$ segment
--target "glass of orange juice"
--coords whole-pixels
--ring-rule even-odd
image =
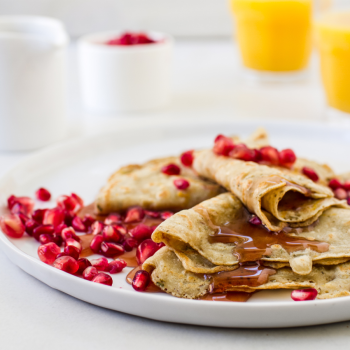
[[[312,44],[312,4],[313,0],[230,0],[231,8],[235,18],[237,39],[244,65],[252,75],[258,78],[264,78],[276,80],[284,80],[289,77],[294,78],[301,76],[303,71],[307,68],[311,52]]]
[[[319,50],[322,79],[328,103],[330,107],[331,115],[341,116],[342,115],[350,115],[350,9],[349,11],[329,13],[324,15],[317,20],[315,24],[316,30],[317,45]]]

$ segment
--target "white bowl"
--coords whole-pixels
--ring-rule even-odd
[[[79,63],[82,100],[85,107],[91,111],[107,113],[123,111],[134,111],[155,108],[164,106],[170,102],[171,64],[173,40],[170,36],[156,32],[145,32],[157,43],[126,46],[104,44],[109,40],[121,35],[123,33],[114,31],[93,34],[82,37],[78,42]]]

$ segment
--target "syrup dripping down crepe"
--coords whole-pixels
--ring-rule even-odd
[[[187,270],[199,273],[207,273],[233,269],[235,265],[242,262],[262,260],[271,263],[278,263],[291,266],[294,272],[300,274],[309,274],[314,262],[322,264],[323,260],[326,264],[343,262],[345,258],[350,258],[350,211],[349,207],[330,208],[324,212],[317,222],[307,228],[285,230],[290,232],[270,232],[261,225],[257,226],[249,223],[249,213],[239,199],[231,193],[225,193],[203,202],[191,209],[180,211],[159,225],[153,233],[152,238],[156,243],[163,242],[175,252]]]
[[[315,266],[310,274],[303,276],[296,274],[289,268],[284,268],[276,270],[269,270],[265,271],[261,268],[262,272],[266,272],[262,280],[245,278],[240,283],[239,278],[230,278],[230,273],[234,277],[240,276],[237,270],[210,275],[194,273],[185,269],[175,253],[167,247],[163,247],[143,264],[142,268],[150,273],[152,281],[164,291],[177,297],[195,299],[200,297],[210,292],[215,292],[216,287],[226,291],[235,291],[252,292],[260,290],[273,289],[282,289],[315,288],[318,290],[318,299],[328,299],[350,295],[350,263],[345,263],[334,266]],[[226,280],[232,283],[225,283]],[[250,282],[245,285],[246,281]]]
[[[221,186],[204,179],[199,178],[192,169],[181,165],[179,157],[169,157],[165,158],[152,160],[142,165],[131,165],[123,167],[116,172],[109,178],[108,182],[101,190],[95,203],[98,214],[107,214],[111,212],[123,211],[133,206],[141,206],[145,209],[154,210],[179,210],[193,207],[195,205],[224,191]],[[181,174],[178,176],[169,176],[161,172],[161,168],[171,163],[177,164],[181,169]],[[173,181],[177,178],[184,178],[190,182],[190,186],[185,191],[181,191],[176,188]]]
[[[287,170],[283,172],[276,168],[216,155],[210,150],[196,152],[193,167],[198,174],[219,184],[237,196],[250,211],[258,216],[270,231],[279,231],[287,226],[294,227],[308,226],[317,220],[325,209],[335,205],[341,205],[341,202],[333,197],[333,193],[328,187],[317,184],[303,176]]]

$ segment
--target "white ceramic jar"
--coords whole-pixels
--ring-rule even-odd
[[[82,100],[84,106],[89,110],[95,112],[110,113],[124,111],[138,111],[165,106],[170,101],[171,79],[171,68],[173,39],[167,35],[156,32],[147,32],[145,33],[157,43],[126,46],[112,45],[107,45],[106,42],[121,35],[121,32],[105,32],[85,36],[80,39],[78,43],[80,77]]]
[[[66,47],[69,40],[63,25],[60,21],[51,18],[32,16],[0,16],[0,146],[0,150],[27,150],[41,147],[56,141],[64,137],[66,129]]]

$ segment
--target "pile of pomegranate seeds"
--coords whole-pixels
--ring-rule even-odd
[[[112,45],[127,46],[143,44],[149,44],[156,43],[156,41],[151,38],[146,34],[142,33],[129,33],[127,32],[116,38],[110,39],[112,40],[107,41],[106,45]]]
[[[302,169],[302,173],[310,179],[315,182],[317,182],[319,179],[319,177],[317,173],[311,168],[307,167],[303,167]]]
[[[149,226],[144,224],[144,219],[151,220],[165,220],[173,215],[171,211],[160,212],[144,209],[140,207],[132,207],[123,215],[116,213],[110,214],[103,222],[95,220],[91,215],[87,214],[82,218],[78,216],[78,212],[83,208],[85,202],[77,195],[73,193],[69,195],[61,195],[56,201],[56,208],[34,209],[35,201],[29,197],[17,197],[13,195],[8,198],[8,204],[9,214],[0,217],[0,228],[7,235],[13,238],[20,238],[26,233],[41,243],[37,251],[40,260],[62,271],[75,275],[81,276],[85,279],[94,282],[111,286],[114,280],[106,273],[113,274],[119,273],[128,265],[123,259],[116,259],[109,262],[106,257],[115,257],[131,251],[136,247],[136,257],[139,264],[143,263],[146,259],[156,253],[164,244],[158,244],[151,240],[151,235],[157,226]],[[83,248],[82,241],[77,232],[90,234],[93,238],[89,246],[93,252],[105,256],[97,259],[80,258]],[[51,193],[42,187],[34,194],[39,201],[48,201],[51,197]],[[141,277],[137,287],[139,291],[144,290],[148,284],[141,281]]]
[[[350,181],[347,181],[343,183],[338,179],[334,178],[335,179],[331,179],[328,185],[333,191],[336,198],[340,200],[344,200],[346,199],[348,204],[350,205]]]
[[[292,167],[296,160],[296,157],[294,151],[290,149],[279,151],[277,149],[270,146],[266,146],[259,149],[250,149],[244,143],[235,144],[232,139],[223,135],[219,135],[215,138],[213,150],[214,154],[230,157],[236,159],[255,162],[260,164],[269,165],[280,166],[288,168]]]
[[[315,300],[317,296],[318,293],[316,289],[314,288],[307,288],[309,289],[293,290],[291,294],[291,298],[295,301],[300,301]]]

